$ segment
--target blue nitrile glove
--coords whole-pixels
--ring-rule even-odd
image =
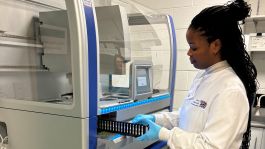
[[[149,125],[149,129],[146,133],[141,136],[136,138],[139,141],[150,141],[159,139],[159,133],[161,128],[162,127],[158,125],[150,120],[146,119],[142,119],[142,120],[138,122],[145,125]]]
[[[145,119],[149,120],[153,122],[155,122],[155,116],[153,115],[149,115],[139,114],[135,117],[133,117],[135,118],[130,121],[133,123],[137,123],[142,120]]]

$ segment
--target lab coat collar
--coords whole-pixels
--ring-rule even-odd
[[[230,66],[226,60],[219,62],[211,66],[206,69],[204,74],[208,74],[220,71],[225,69],[229,67],[230,67]]]

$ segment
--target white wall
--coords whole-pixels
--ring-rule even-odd
[[[186,42],[186,38],[185,36],[187,28],[192,18],[199,12],[204,8],[213,5],[219,4],[223,4],[229,2],[226,0],[183,0],[133,0],[138,3],[145,6],[159,11],[163,13],[171,15],[173,17],[175,25],[177,40],[177,67],[175,91],[174,105],[174,109],[178,108],[186,95],[191,83],[197,72],[190,63],[187,55],[188,45]],[[258,69],[258,79],[260,83],[261,90],[259,91],[265,93],[265,68],[262,67],[265,57],[265,51],[264,54],[256,53],[252,53],[254,63]],[[257,13],[257,7],[256,0],[247,0],[251,5],[252,9],[252,15],[265,15],[265,6],[262,6],[265,4],[265,0],[260,0],[261,5]]]

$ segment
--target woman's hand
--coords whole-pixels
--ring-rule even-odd
[[[146,119],[142,119],[142,120],[138,122],[144,125],[148,125],[149,126],[149,130],[144,134],[141,136],[137,138],[136,139],[140,141],[150,141],[159,139],[159,133],[161,128],[162,127],[158,125],[150,120]]]
[[[130,121],[133,123],[137,123],[142,120],[145,119],[149,120],[153,122],[155,122],[155,116],[153,115],[148,115],[141,114],[137,115],[133,120]]]
[[[157,140],[159,137],[159,132],[161,128],[161,126],[157,125],[155,122],[155,116],[153,115],[148,115],[140,114],[136,116],[131,122],[133,123],[137,123],[145,125],[148,125],[149,126],[149,130],[144,134],[141,136],[137,138],[136,139],[140,141],[146,141]]]

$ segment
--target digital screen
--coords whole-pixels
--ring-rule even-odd
[[[150,92],[151,88],[150,90],[150,83],[149,72],[147,68],[144,68],[140,69],[136,69],[136,86],[137,94],[141,94],[145,93]]]
[[[138,86],[142,87],[140,86],[146,86],[147,85],[147,81],[146,77],[137,77],[137,80]]]

